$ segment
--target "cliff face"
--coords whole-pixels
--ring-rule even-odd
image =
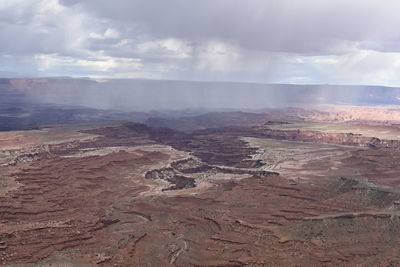
[[[268,107],[284,107],[297,105],[330,104],[364,105],[373,104],[400,104],[400,88],[372,86],[306,85],[238,83],[226,82],[202,82],[180,81],[144,80],[112,80],[100,81],[87,79],[53,78],[50,79],[0,79],[0,91],[10,91],[26,93],[32,98],[38,101],[42,100],[52,103],[78,105],[99,108],[108,108],[130,110],[174,109],[185,108],[197,108],[201,107],[211,109],[235,108],[240,109],[260,109]]]
[[[48,83],[48,79],[11,79],[10,81],[9,79],[9,84],[14,88],[21,91],[28,91],[37,87],[38,86]]]
[[[47,79],[6,79],[2,78],[1,80],[0,78],[0,92],[3,91],[28,92],[27,91],[34,89],[38,86],[43,85],[49,82],[49,80]]]
[[[336,122],[359,121],[363,121],[388,122],[393,121],[400,122],[400,109],[398,105],[372,106],[358,105],[360,106],[348,105],[322,105],[314,108],[317,109],[313,111],[301,110],[297,113],[297,118],[302,118],[306,120],[319,121]]]

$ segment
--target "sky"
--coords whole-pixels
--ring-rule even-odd
[[[106,78],[130,78],[284,83],[307,84],[361,84],[400,86],[400,1],[394,0],[150,0],[0,0],[0,76],[60,76]]]

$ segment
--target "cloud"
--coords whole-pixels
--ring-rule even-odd
[[[326,53],[341,52],[346,43],[362,43],[366,45],[381,42],[378,46],[389,48],[388,44],[398,40],[398,35],[395,29],[399,24],[400,19],[396,11],[400,6],[400,2],[393,0],[355,0],[351,1],[341,0],[328,0],[324,1],[306,0],[295,1],[289,0],[215,0],[211,1],[197,0],[188,1],[184,0],[172,0],[168,1],[154,0],[141,1],[137,0],[128,1],[124,0],[86,0],[79,3],[82,7],[108,19],[133,26],[138,30],[134,33],[167,38],[171,37],[199,42],[212,39],[220,39],[247,49],[254,49],[277,52],[302,53]],[[65,0],[64,4],[71,1]]]
[[[115,29],[111,28],[107,28],[105,32],[103,33],[101,33],[91,32],[89,35],[90,38],[103,40],[106,39],[118,39],[120,35],[118,31]]]
[[[365,83],[399,84],[397,59],[400,52],[400,35],[397,30],[400,25],[400,17],[397,13],[400,7],[400,2],[393,0],[327,0],[323,1],[307,0],[168,0],[24,0],[0,1],[0,71],[25,72],[40,75],[52,74],[57,75],[118,77],[138,77],[153,78],[256,81],[260,82]]]
[[[160,57],[184,58],[189,58],[192,52],[192,48],[189,45],[182,41],[177,39],[171,38],[166,39],[157,40],[140,43],[137,47],[137,52],[144,55],[149,54]]]

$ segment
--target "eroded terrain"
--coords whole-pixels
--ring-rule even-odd
[[[132,123],[108,125],[75,125],[17,132],[0,133],[0,264],[14,266],[313,266],[398,265],[400,261],[400,178],[400,149],[397,126],[360,126],[364,131],[350,125],[319,125],[290,121],[271,121],[266,117],[264,123],[200,130],[189,133]]]

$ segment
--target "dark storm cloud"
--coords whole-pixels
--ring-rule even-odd
[[[395,29],[400,22],[396,7],[400,7],[399,3],[395,1],[387,1],[355,0],[351,1],[337,0],[322,1],[308,0],[295,1],[289,0],[217,0],[210,1],[198,0],[156,0],[136,1],[116,0],[112,1],[104,0],[93,0],[77,1],[63,0],[65,4],[79,4],[102,17],[108,18],[123,25],[134,26],[137,30],[134,34],[141,34],[159,38],[166,38],[173,37],[198,42],[214,39],[221,39],[241,46],[250,49],[278,52],[307,53],[313,54],[320,53],[341,53],[350,42],[363,43],[367,46],[390,50],[391,47],[397,51],[398,47],[393,47],[399,36]]]

